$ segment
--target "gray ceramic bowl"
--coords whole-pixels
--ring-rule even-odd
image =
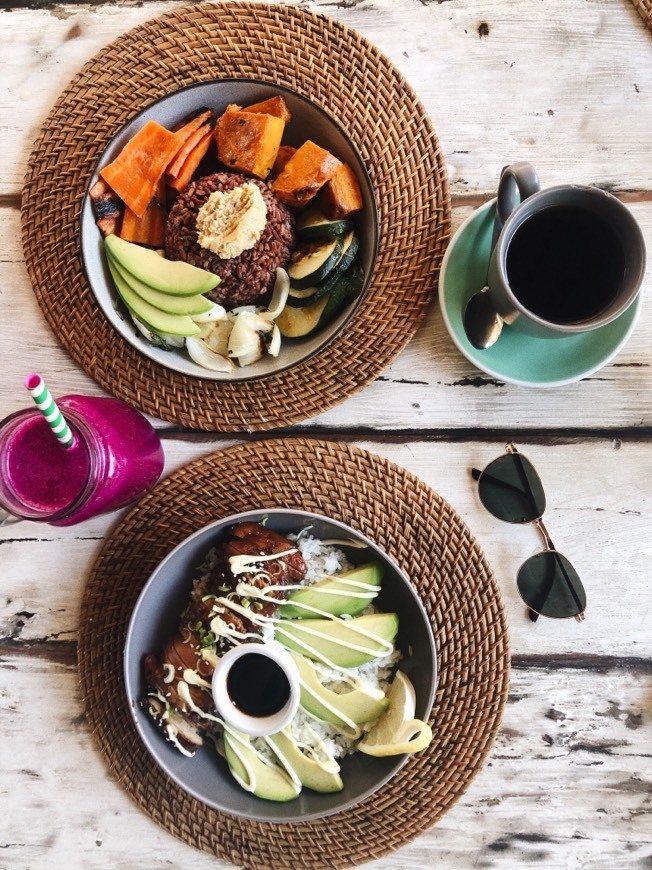
[[[396,645],[404,654],[400,667],[412,681],[416,692],[416,716],[424,721],[429,717],[436,688],[436,653],[430,623],[418,596],[404,574],[379,548],[365,537],[342,523],[306,512],[282,510],[248,512],[226,518],[197,531],[178,546],[162,561],[147,582],[136,604],[128,629],[124,658],[126,689],[130,708],[143,743],[163,770],[186,791],[213,808],[240,817],[269,822],[294,822],[322,817],[347,809],[370,795],[394,775],[407,760],[406,755],[377,759],[359,752],[341,759],[341,774],[344,784],[343,792],[322,795],[305,788],[296,800],[282,804],[260,799],[241,789],[229,773],[226,763],[211,746],[202,747],[192,759],[181,755],[163,736],[138,703],[146,691],[142,670],[143,655],[160,648],[162,641],[173,632],[190,593],[194,571],[225,529],[237,522],[267,520],[268,527],[283,534],[294,533],[310,525],[312,535],[322,540],[351,538],[366,545],[362,548],[346,547],[347,558],[356,565],[377,558],[383,563],[385,572],[381,591],[376,601],[380,609],[398,613],[400,625]]]
[[[308,137],[354,168],[362,191],[365,208],[354,218],[360,239],[360,254],[365,273],[365,285],[358,299],[343,310],[336,319],[317,334],[304,339],[284,340],[279,357],[266,356],[251,366],[237,369],[232,373],[213,372],[194,363],[184,350],[166,351],[154,347],[144,340],[124,313],[109,275],[103,251],[102,236],[96,225],[90,197],[86,195],[82,207],[80,225],[80,246],[83,269],[96,300],[106,317],[120,335],[143,355],[168,368],[187,375],[218,381],[243,381],[275,374],[308,359],[328,344],[344,327],[364,297],[371,279],[378,246],[378,219],[372,184],[359,155],[345,132],[333,118],[306,98],[285,87],[251,79],[222,79],[192,85],[174,92],[156,101],[140,112],[117,133],[102,155],[89,182],[88,189],[98,180],[101,168],[113,160],[128,140],[150,119],[170,128],[193,111],[203,107],[213,107],[218,117],[231,102],[244,106],[281,94],[293,116],[287,127],[282,143],[299,147]]]

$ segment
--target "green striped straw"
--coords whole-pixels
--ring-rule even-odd
[[[72,432],[40,375],[36,374],[29,374],[25,380],[25,386],[32,396],[36,405],[43,414],[52,431],[62,446],[68,448],[74,445],[74,437]]]

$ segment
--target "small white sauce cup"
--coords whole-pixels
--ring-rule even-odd
[[[238,730],[251,736],[264,736],[278,732],[289,724],[298,710],[300,698],[300,681],[298,667],[290,654],[277,643],[245,643],[230,650],[221,657],[215,669],[212,680],[212,694],[217,711],[227,724]],[[252,716],[237,708],[230,697],[227,687],[227,682],[231,669],[236,661],[247,655],[265,656],[276,663],[284,673],[289,683],[289,698],[281,709],[269,716]]]

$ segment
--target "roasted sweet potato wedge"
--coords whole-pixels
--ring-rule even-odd
[[[273,182],[272,188],[280,200],[293,207],[302,207],[315,196],[324,185],[331,179],[342,164],[335,156],[308,139],[290,159],[280,174]]]
[[[261,114],[244,111],[232,104],[218,120],[215,133],[219,160],[230,169],[246,173],[265,180],[272,169],[279,149],[286,122],[280,118],[267,114]]]
[[[139,218],[127,205],[125,209],[120,232],[120,238],[130,242],[142,244],[156,248],[165,247],[165,231],[167,212],[165,203],[166,199],[166,186],[165,179],[161,178],[158,183],[154,194],[143,216]]]
[[[127,143],[115,159],[99,172],[102,177],[134,213],[138,217],[143,217],[160,179],[179,146],[177,135],[163,127],[151,119]]]
[[[285,145],[280,145],[278,153],[269,177],[274,180],[283,170],[292,156],[296,153],[296,147]]]
[[[189,142],[190,147],[185,147],[182,161],[179,163],[175,160],[166,174],[166,181],[171,188],[180,192],[188,185],[196,169],[211,145],[213,138],[213,128],[209,125],[203,125],[190,137]]]
[[[332,177],[326,184],[319,195],[320,205],[325,215],[331,220],[342,219],[361,210],[363,206],[362,192],[356,176],[352,168],[347,164],[343,163]]]
[[[286,123],[290,121],[292,116],[282,96],[275,96],[269,99],[250,106],[246,107],[247,112],[264,114],[268,114],[280,118]]]

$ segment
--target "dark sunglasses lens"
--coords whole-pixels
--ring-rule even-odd
[[[586,607],[586,595],[578,574],[566,557],[555,551],[544,551],[528,559],[519,570],[517,581],[519,591],[527,606],[543,616],[554,618],[564,618],[573,617],[583,613]]]
[[[545,493],[537,473],[529,460],[521,454],[507,454],[490,463],[479,478],[479,495],[484,506],[497,518],[512,523],[527,523],[539,518],[543,515],[546,505]]]

